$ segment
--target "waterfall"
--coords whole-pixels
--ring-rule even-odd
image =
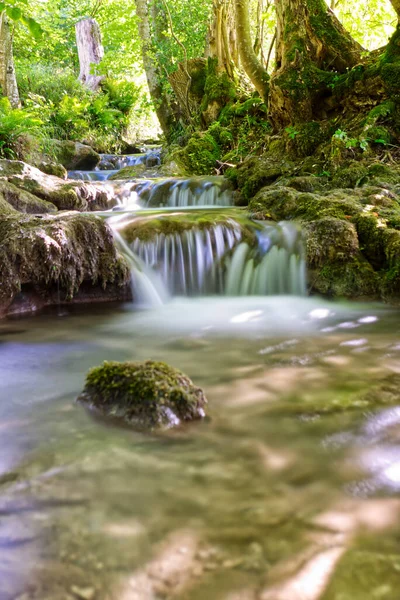
[[[137,256],[133,253],[110,219],[109,223],[112,227],[115,241],[120,251],[126,259],[130,267],[131,273],[131,284],[133,296],[137,305],[145,307],[155,307],[163,305],[167,299],[168,293],[159,276],[153,271]]]
[[[171,295],[198,295],[206,293],[224,293],[224,274],[220,264],[221,259],[235,246],[242,236],[239,225],[234,226],[216,225],[209,229],[194,228],[179,234],[157,234],[154,240],[143,242],[137,238],[131,245],[133,253],[137,256],[149,267],[159,273],[165,286]]]
[[[129,246],[134,256],[152,272],[157,273],[170,295],[195,296],[209,294],[223,294],[231,296],[290,294],[297,295],[306,295],[306,269],[301,234],[297,226],[291,223],[280,223],[276,225],[253,224],[253,235],[249,234],[251,229],[244,228],[232,219],[226,219],[226,224],[215,224],[209,227],[194,227],[175,233],[156,233],[149,239],[140,239],[140,225],[136,230],[136,236]],[[249,241],[254,238],[254,245]]]
[[[159,180],[150,180],[138,181],[133,185],[132,190],[138,194],[143,206],[154,207],[188,207],[231,206],[233,203],[232,192],[227,183],[222,177],[202,177],[196,178],[179,179],[173,178]]]

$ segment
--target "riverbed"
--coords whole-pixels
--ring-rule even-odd
[[[200,600],[397,600],[400,582],[399,523],[400,501],[400,406],[396,408],[396,379],[400,371],[400,320],[397,311],[379,304],[336,303],[316,298],[276,296],[231,298],[225,297],[177,298],[157,309],[139,310],[130,305],[62,307],[30,317],[0,321],[0,600],[155,600],[161,598]],[[96,420],[75,402],[89,368],[106,360],[144,360],[163,360],[187,373],[207,393],[208,417],[203,421],[157,435],[138,433]]]

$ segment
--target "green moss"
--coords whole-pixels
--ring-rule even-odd
[[[292,135],[287,134],[287,149],[294,157],[301,158],[312,155],[319,145],[331,137],[334,132],[332,127],[328,125],[328,127],[321,125],[321,123],[313,121],[308,123],[296,125],[295,129],[296,133]]]
[[[358,162],[354,162],[348,166],[344,168],[340,168],[335,174],[332,181],[332,186],[336,188],[354,188],[362,184],[367,181],[368,173],[368,169],[363,165]]]
[[[130,277],[129,269],[125,262],[116,251],[112,233],[107,224],[101,218],[84,215],[33,217],[16,213],[0,218],[0,305],[9,305],[23,285],[29,285],[35,289],[39,295],[45,295],[55,286],[58,290],[60,300],[71,299],[78,291],[83,282],[104,287],[110,284],[124,286],[128,284]]]
[[[392,554],[361,549],[354,549],[347,552],[340,562],[321,600],[377,600],[393,600],[397,599],[400,583],[400,554],[396,553]]]
[[[346,263],[359,253],[359,246],[357,234],[355,227],[349,222],[339,219],[331,217],[325,217],[304,225],[304,231],[306,240],[307,256],[307,261],[310,267],[322,267],[328,264],[335,264]]]
[[[200,388],[194,386],[191,380],[178,370],[162,362],[147,361],[142,363],[126,362],[127,363],[104,362],[102,366],[91,369],[87,375],[85,389],[77,400],[107,416],[118,418],[141,429],[167,428],[177,424],[181,421],[189,421],[204,417],[204,408],[207,402],[204,394]]]
[[[55,205],[39,198],[28,192],[20,189],[9,182],[5,181],[0,181],[0,193],[6,202],[18,211],[23,213],[34,214],[56,213],[57,209]]]
[[[135,179],[143,175],[147,167],[143,164],[138,165],[128,166],[121,169],[110,177],[109,178],[110,181],[119,180],[128,180]]]
[[[179,158],[188,172],[192,174],[202,175],[213,174],[217,165],[217,161],[221,159],[221,150],[218,144],[212,135],[206,132],[201,134],[199,132],[192,135],[184,149],[179,154]]]
[[[217,226],[223,226],[230,230],[241,229],[242,239],[250,245],[254,244],[256,240],[254,229],[254,224],[247,219],[239,209],[233,211],[231,209],[226,214],[214,211],[197,213],[196,211],[191,211],[183,216],[179,215],[175,216],[167,215],[161,213],[150,220],[145,218],[144,219],[136,218],[128,223],[120,229],[121,235],[130,245],[136,238],[144,242],[153,241],[157,235],[180,235],[186,231],[197,230],[208,230]]]
[[[327,296],[337,298],[376,298],[379,288],[379,281],[378,276],[369,263],[361,254],[346,262],[338,264],[329,264],[317,269],[309,269],[309,276],[310,287],[313,292]]]

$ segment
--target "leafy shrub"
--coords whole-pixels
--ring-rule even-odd
[[[137,85],[131,82],[106,79],[98,92],[94,93],[88,90],[77,80],[76,76],[71,70],[48,66],[33,65],[30,72],[25,68],[20,69],[19,82],[22,101],[31,114],[39,115],[44,123],[48,137],[81,141],[91,144],[95,149],[101,152],[120,150],[123,135],[128,127],[133,110],[142,100],[141,90]]]
[[[34,114],[28,110],[18,109],[13,109],[10,104],[9,99],[4,97],[0,99],[0,155],[4,158],[15,158],[19,155],[17,151],[18,145],[18,140],[23,136],[28,134],[34,138],[42,139],[44,135],[43,121]]]

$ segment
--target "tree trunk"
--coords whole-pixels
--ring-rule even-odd
[[[104,77],[95,74],[94,70],[96,65],[100,64],[104,56],[104,50],[102,45],[101,34],[99,26],[95,19],[84,19],[76,24],[76,37],[80,66],[79,79],[89,90],[96,91]]]
[[[267,103],[268,95],[268,85],[269,77],[267,72],[260,61],[257,57],[254,51],[251,35],[248,2],[247,0],[235,0],[236,27],[236,31],[240,60],[244,70],[263,100]]]
[[[332,72],[343,73],[357,64],[360,60],[363,48],[348,34],[324,0],[275,0],[277,19],[276,70],[271,80],[269,109],[270,119],[276,130],[294,123],[312,121],[316,105],[332,77]]]
[[[393,7],[398,17],[400,18],[400,0],[390,0]]]
[[[238,59],[233,0],[214,0],[213,5],[213,18],[209,27],[207,45],[205,53],[205,58],[217,58],[219,71],[225,71],[233,81],[235,78],[235,65],[238,65]]]
[[[13,38],[8,20],[5,12],[3,11],[0,16],[0,82],[2,94],[8,98],[12,107],[17,108],[20,104],[19,92],[16,79],[13,54]]]
[[[169,137],[176,124],[176,121],[167,92],[165,91],[159,69],[152,46],[151,28],[149,14],[148,0],[135,0],[138,19],[138,29],[142,44],[142,56],[148,85],[150,93],[156,112],[161,127],[165,136]],[[153,16],[158,17],[155,13]]]

